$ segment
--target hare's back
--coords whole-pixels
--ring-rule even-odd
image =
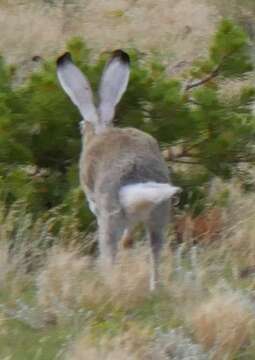
[[[150,181],[163,182],[168,182],[168,169],[163,159],[157,142],[152,136],[134,128],[127,128],[123,129],[117,128],[112,128],[97,136],[91,141],[81,159],[81,181],[85,182],[85,186],[93,192],[96,188],[105,190],[109,187],[115,187],[116,189],[126,184]]]

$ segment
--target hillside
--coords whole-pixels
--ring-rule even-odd
[[[0,26],[2,36],[0,42],[0,48],[9,61],[16,62],[28,60],[35,55],[46,57],[60,53],[63,49],[67,39],[73,36],[81,36],[87,41],[89,46],[96,52],[102,52],[113,48],[134,46],[142,52],[155,51],[165,58],[167,62],[175,63],[179,61],[190,60],[204,51],[209,37],[214,30],[219,15],[217,9],[203,1],[189,0],[161,0],[157,1],[147,0],[136,1],[132,0],[112,0],[108,1],[100,0],[96,1],[90,0],[84,1],[80,0],[70,1],[41,1],[33,2],[28,0],[20,1],[1,1]]]

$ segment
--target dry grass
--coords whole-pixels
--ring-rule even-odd
[[[102,273],[96,259],[82,255],[78,246],[63,246],[67,243],[61,236],[52,248],[40,250],[38,246],[43,240],[47,241],[47,225],[43,223],[31,225],[27,214],[14,208],[8,216],[1,219],[0,263],[0,310],[4,312],[5,317],[15,319],[33,330],[57,332],[61,328],[71,332],[64,345],[68,347],[67,359],[127,359],[166,360],[171,359],[190,360],[191,354],[195,360],[220,359],[231,359],[238,354],[254,354],[255,343],[252,339],[254,332],[254,279],[249,274],[244,278],[240,277],[241,270],[255,265],[254,229],[255,219],[254,195],[250,194],[246,197],[240,190],[238,183],[228,184],[218,183],[212,184],[208,203],[219,200],[223,194],[228,194],[223,211],[224,225],[218,239],[214,243],[194,246],[183,244],[170,254],[169,248],[163,252],[161,267],[162,289],[156,294],[152,295],[149,291],[150,254],[147,244],[138,245],[132,249],[120,251],[115,267],[107,274]],[[31,241],[38,252],[42,251],[38,267],[28,268],[25,248],[32,250]],[[13,243],[13,236],[18,245],[12,253],[5,244],[9,242]],[[74,238],[78,236],[77,230],[71,226]],[[6,335],[6,329],[4,320],[3,331]],[[32,259],[37,260],[32,251]],[[193,342],[190,337],[189,333],[193,334]]]
[[[192,360],[209,360],[209,353],[204,353],[200,345],[193,343],[191,339],[187,337],[182,329],[175,329],[165,333],[159,333],[153,336],[151,330],[145,328],[139,327],[133,323],[130,324],[122,332],[117,335],[112,337],[106,336],[100,339],[93,339],[89,333],[85,333],[73,342],[70,347],[67,357],[68,360],[81,360],[85,359],[92,360],[115,360],[119,359],[124,360]]]
[[[10,268],[9,263],[9,259],[8,248],[6,244],[1,244],[0,251],[1,262],[0,265],[0,288],[1,288],[5,287],[9,272],[10,272],[10,269],[12,269],[12,265]]]
[[[4,313],[0,311],[0,337],[3,336],[5,336],[8,332],[7,319]]]
[[[224,184],[222,188],[223,192],[228,192],[228,202],[224,210],[225,216],[224,221],[225,225],[221,233],[221,237],[220,241],[221,245],[218,250],[218,253],[224,256],[225,260],[232,264],[232,266],[238,273],[242,268],[255,265],[255,248],[254,239],[255,215],[254,196],[251,194],[243,194],[237,181],[230,184]],[[255,175],[251,173],[251,177]]]
[[[22,293],[27,286],[31,286],[31,275],[27,272],[26,259],[25,251],[20,251],[19,253],[15,253],[11,254],[8,247],[8,243],[4,241],[0,241],[0,293],[5,294],[8,301],[9,305],[13,305]]]
[[[207,350],[213,350],[214,355],[213,359],[231,359],[233,355],[244,346],[248,344],[254,334],[254,315],[245,300],[234,294],[229,293],[216,295],[204,302],[196,308],[191,316],[191,324],[195,339]]]
[[[90,263],[90,258],[80,256],[75,250],[66,250],[56,246],[50,250],[46,259],[45,264],[39,273],[37,279],[37,294],[38,304],[48,313],[56,316],[61,315],[59,316],[69,315],[70,312],[80,307],[84,294],[84,283],[86,287],[86,275],[89,271]]]
[[[210,354],[203,352],[201,346],[193,342],[185,333],[182,328],[178,328],[170,331],[166,333],[159,333],[152,347],[151,358],[153,360],[155,359],[160,360],[168,360],[172,359],[179,360],[206,360],[210,359]]]
[[[63,44],[62,33],[61,13],[59,8],[52,8],[36,3],[23,4],[13,1],[9,4],[4,3],[0,5],[0,26],[3,35],[0,46],[2,52],[7,58],[8,62],[13,62],[24,63],[24,67],[28,61],[28,66],[32,66],[30,60],[32,56],[37,55],[47,56],[53,54],[55,50],[59,48]]]
[[[112,299],[112,302],[119,306],[130,308],[134,307],[142,303],[149,295],[149,288],[150,260],[148,249],[146,246],[141,246],[132,250],[124,251],[119,253],[116,265],[112,269],[104,278],[105,284]]]
[[[33,222],[31,214],[26,212],[24,204],[20,203],[13,204],[8,213],[5,210],[4,205],[0,202],[0,256],[1,260],[0,265],[0,291],[7,294],[10,301],[15,301],[27,286],[31,286],[32,276],[33,276],[30,272],[35,267],[39,265],[43,255],[45,247],[47,247],[49,242],[53,240],[53,239],[49,232],[50,222],[40,220]],[[44,246],[41,246],[43,242]]]
[[[67,249],[67,250],[57,246],[51,249],[49,252],[44,265],[37,277],[37,295],[38,303],[45,312],[57,317],[64,317],[71,314],[78,309],[84,307],[88,307],[92,309],[98,308],[102,308],[113,305],[125,309],[129,309],[141,304],[150,295],[149,288],[149,274],[150,268],[148,260],[148,252],[145,247],[120,253],[116,265],[107,273],[102,273],[101,269],[91,257],[85,257],[78,254],[77,250]]]
[[[240,102],[240,97],[244,90],[248,88],[252,88],[254,83],[254,73],[250,73],[245,77],[237,79],[229,79],[222,82],[221,81],[219,92],[219,98],[224,100],[223,101],[226,103],[234,105],[235,104],[239,102]]]
[[[90,46],[97,52],[120,47],[134,46],[141,51],[154,50],[164,55],[168,63],[177,63],[182,60],[190,60],[205,51],[207,42],[214,30],[217,19],[216,10],[202,1],[190,0],[160,0],[156,2],[152,0],[109,0],[87,1],[77,0],[65,5],[61,2],[56,2],[52,5],[41,2],[11,0],[0,4],[0,30],[3,35],[0,41],[0,48],[9,61],[17,63],[23,62],[25,67],[31,67],[31,56],[38,55],[45,57],[51,56],[63,50],[66,40],[73,36],[79,35],[85,38]]]
[[[87,334],[81,336],[72,344],[67,357],[68,360],[108,360],[150,360],[149,354],[150,352],[149,342],[151,338],[149,331],[138,327],[133,324],[130,328],[124,331],[120,334],[111,338],[107,336],[103,337],[100,341],[93,341],[89,335]]]

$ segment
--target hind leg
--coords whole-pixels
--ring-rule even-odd
[[[130,226],[126,228],[125,229],[121,239],[121,243],[123,248],[126,249],[132,248],[134,241],[134,239],[132,235],[133,227]]]
[[[156,289],[159,283],[159,270],[160,258],[162,247],[164,241],[164,237],[165,229],[169,219],[169,215],[170,203],[163,203],[154,209],[151,214],[149,220],[146,225],[149,239],[151,248],[151,265],[150,286],[150,290],[153,291]]]
[[[119,212],[113,213],[100,215],[98,219],[99,231],[99,248],[101,261],[103,265],[112,266],[116,257],[117,250],[118,246],[118,242],[119,242],[122,236],[123,232],[125,228],[125,219],[123,215],[121,209]]]

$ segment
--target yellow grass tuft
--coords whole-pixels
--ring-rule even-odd
[[[95,260],[90,257],[81,256],[76,250],[66,249],[56,246],[49,251],[44,265],[37,277],[37,297],[39,306],[47,313],[58,317],[62,317],[80,308],[102,308],[109,305],[128,309],[141,304],[150,293],[149,288],[149,282],[150,266],[148,250],[143,247],[125,252],[119,254],[116,264],[107,273],[103,273]]]
[[[237,268],[255,265],[255,245],[254,241],[255,221],[255,199],[253,193],[244,194],[240,188],[240,184],[237,182],[233,182],[232,184],[228,184],[223,191],[228,191],[228,202],[224,210],[225,214],[225,226],[221,234],[221,246],[218,252],[224,254],[232,261],[232,266]],[[251,178],[254,178],[254,174],[250,173]]]
[[[242,347],[248,344],[252,337],[254,328],[254,316],[251,310],[245,301],[233,294],[220,294],[212,296],[212,298],[204,302],[196,308],[191,316],[191,323],[195,339],[207,350],[212,350],[214,354],[214,359],[232,359],[233,354],[237,352]]]
[[[144,301],[144,300],[149,294],[150,259],[148,249],[144,245],[130,250],[120,251],[115,265],[108,273],[104,274],[104,282],[113,303],[120,306],[127,307],[133,307]]]
[[[109,360],[149,360],[149,350],[150,352],[149,343],[151,337],[150,333],[145,329],[140,328],[134,325],[133,324],[130,328],[113,337],[105,336],[99,340],[94,341],[89,334],[84,334],[74,341],[68,353],[67,358],[69,360]]]
[[[26,267],[24,264],[24,253],[20,254],[14,254],[10,255],[10,252],[6,243],[0,243],[0,293],[6,293],[7,297],[9,303],[13,303],[20,295],[27,286],[30,285],[31,279],[30,275],[26,271]]]
[[[90,264],[90,259],[87,257],[83,257],[73,250],[66,250],[57,246],[52,248],[49,252],[44,266],[37,276],[37,295],[38,303],[46,312],[56,316],[66,314],[70,311],[77,309],[80,305],[82,301],[84,284]]]

